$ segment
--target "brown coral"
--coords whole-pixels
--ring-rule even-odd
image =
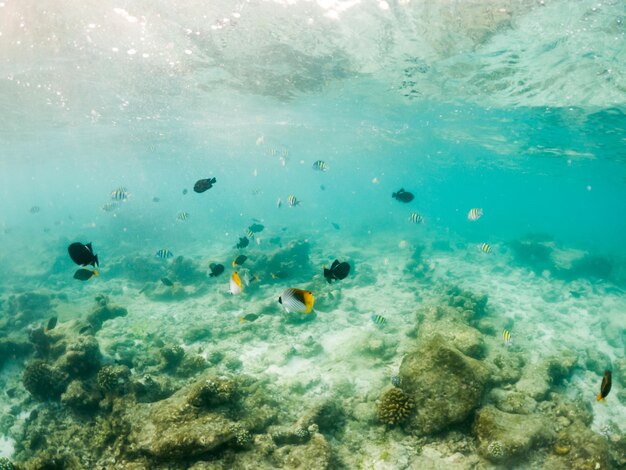
[[[377,407],[377,416],[379,420],[389,425],[395,425],[407,419],[413,411],[415,407],[415,403],[414,400],[399,388],[394,387],[384,392],[379,401]]]

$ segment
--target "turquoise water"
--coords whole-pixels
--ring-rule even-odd
[[[0,455],[22,468],[619,468],[624,464],[626,400],[626,153],[624,2],[506,1],[448,2],[259,2],[80,4],[0,1],[0,389]],[[79,282],[66,247],[76,242],[91,243],[100,260],[97,277]],[[290,286],[310,290],[316,298],[313,314],[286,313],[276,299]],[[352,265],[348,278],[328,284],[321,274],[336,258]],[[253,222],[264,225],[243,250],[233,247]],[[243,295],[229,294],[229,278],[235,269],[245,278]],[[605,369],[612,371],[612,390],[604,401],[596,401]],[[198,179],[216,177],[215,187],[199,195],[191,189]],[[416,196],[406,205],[390,196],[402,187]],[[209,263],[224,263],[224,275],[209,277]],[[402,401],[407,415],[387,411],[392,400]],[[115,203],[110,194],[123,186],[128,200]],[[250,259],[237,269],[230,262],[243,252]],[[485,211],[478,221],[467,220],[472,207]],[[154,256],[162,248],[175,255],[165,261]],[[504,328],[511,330],[512,346],[501,340]],[[311,168],[318,159],[329,165],[325,172]],[[408,220],[413,211],[424,217],[421,225]],[[375,313],[386,318],[382,326],[370,320]],[[58,317],[58,326],[44,330],[51,317]],[[302,202],[289,208],[290,194]]]

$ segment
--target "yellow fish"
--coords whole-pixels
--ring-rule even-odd
[[[234,272],[231,276],[229,283],[229,292],[233,295],[238,295],[242,293],[243,291],[243,286],[240,278],[237,272]]]
[[[301,313],[311,313],[314,303],[314,296],[312,292],[294,288],[289,288],[284,290],[278,300],[288,313],[292,312]]]
[[[511,334],[509,330],[505,329],[504,328],[502,335],[503,340],[506,346],[510,346],[512,343]]]

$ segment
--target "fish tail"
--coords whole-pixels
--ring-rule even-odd
[[[604,401],[604,398],[602,397],[602,393],[599,393],[596,398],[596,401]]]
[[[99,276],[99,275],[98,271],[94,269],[93,272],[94,276]]]

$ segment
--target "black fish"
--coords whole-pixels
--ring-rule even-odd
[[[185,187],[185,189],[183,189],[182,194],[185,195],[189,192],[188,191]]]
[[[340,262],[336,259],[332,264],[330,269],[324,268],[324,276],[329,284],[334,280],[341,280],[347,277],[350,271],[350,265],[346,262]]]
[[[219,264],[211,263],[209,267],[210,267],[211,272],[209,276],[211,277],[215,277],[223,273],[225,268],[222,264]]]
[[[161,282],[165,285],[170,287],[173,286],[173,282],[167,278],[165,277],[163,278],[161,278]]]
[[[82,268],[77,270],[74,274],[73,278],[78,280],[85,281],[89,279],[94,276],[98,276],[98,274],[97,270],[91,270]]]
[[[248,322],[252,322],[259,318],[259,315],[250,313],[245,315],[246,316],[240,317],[240,323]]]
[[[55,315],[55,317],[51,317],[48,322],[45,331],[47,332],[53,329],[54,329],[57,324],[58,319]]]
[[[247,256],[243,255],[239,255],[236,259],[232,261],[232,267],[234,267],[237,265],[243,265],[244,262],[248,259]]]
[[[216,178],[208,178],[206,179],[201,179],[196,182],[193,189],[197,193],[202,193],[206,191],[212,187],[212,185],[216,183]]]
[[[235,247],[239,249],[247,247],[249,244],[249,239],[246,237],[240,237],[239,241],[236,245]]]
[[[76,242],[69,245],[68,252],[72,260],[77,264],[82,266],[91,265],[95,267],[99,265],[98,256],[93,254],[92,246],[91,242],[87,244],[83,244],[79,242]]]
[[[254,223],[248,227],[249,230],[254,233],[259,233],[263,231],[264,230],[264,226],[263,225],[258,223]]]
[[[337,230],[341,229],[340,228],[340,226],[336,223],[333,222],[331,223],[333,227]]]
[[[90,325],[86,325],[82,327],[81,327],[79,331],[79,334],[83,334],[87,332],[92,329],[92,326]]]
[[[410,202],[414,199],[414,195],[412,193],[408,192],[403,189],[400,189],[399,191],[392,194],[392,197],[399,201],[406,203]]]
[[[597,395],[596,400],[601,401],[605,399],[608,395],[612,387],[612,372],[609,370],[605,370],[603,379],[601,383],[601,389],[599,394]]]

